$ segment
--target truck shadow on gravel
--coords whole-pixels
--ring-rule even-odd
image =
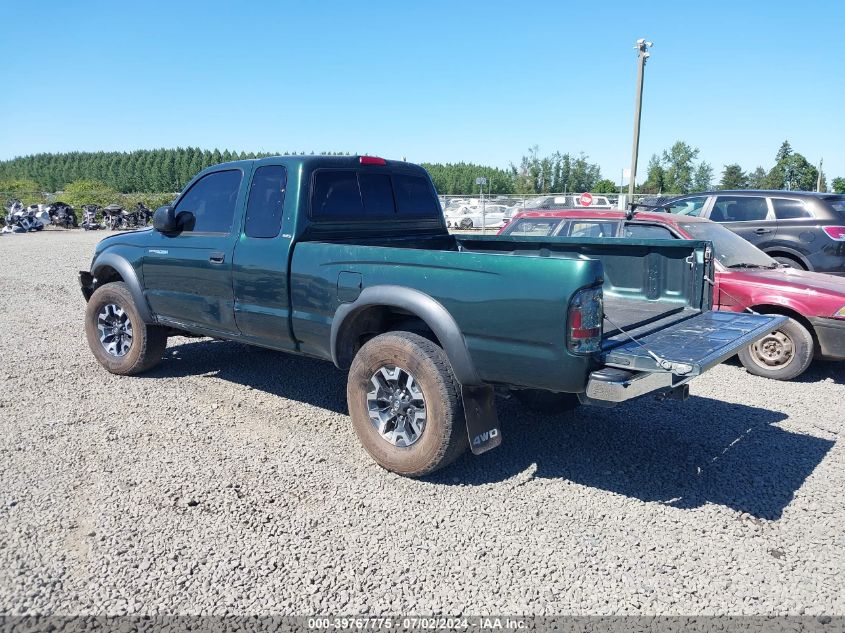
[[[562,479],[650,502],[691,509],[710,503],[726,506],[761,519],[778,520],[799,489],[835,443],[831,440],[784,430],[774,425],[788,417],[780,412],[694,396],[683,402],[668,401],[660,403],[649,396],[611,409],[584,407],[555,417],[524,411],[514,399],[500,403],[499,412],[503,434],[503,446],[476,459],[464,459],[447,472],[430,477],[431,481],[480,485],[510,479],[514,485],[530,485],[533,478]]]
[[[468,454],[453,465],[422,480],[430,484],[478,486],[494,483],[516,488],[543,479],[564,480],[650,502],[664,503],[676,508],[697,508],[709,503],[722,505],[761,519],[778,520],[799,489],[834,444],[831,440],[784,430],[774,425],[788,417],[781,412],[694,396],[685,402],[669,401],[661,403],[648,397],[610,409],[581,407],[575,411],[555,416],[531,413],[512,399],[497,399],[503,438],[502,446],[478,457]],[[345,396],[346,374],[327,362],[226,342],[202,340],[169,347],[162,365],[145,375],[151,378],[174,378],[206,374],[278,396],[344,414],[348,413]]]

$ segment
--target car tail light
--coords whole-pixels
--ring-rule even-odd
[[[833,316],[833,318],[841,319],[845,319],[845,306],[844,306],[838,310]]]
[[[371,156],[359,156],[359,163],[362,165],[379,165],[383,166],[387,164],[385,159],[379,157]]]
[[[845,226],[826,226],[822,228],[826,234],[832,239],[838,241],[845,241]]]
[[[582,354],[596,352],[600,350],[602,334],[603,310],[603,293],[601,287],[593,287],[578,291],[570,302],[568,313],[568,332],[567,345],[570,352]]]

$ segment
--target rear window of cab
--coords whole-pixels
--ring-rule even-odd
[[[375,172],[351,169],[318,169],[314,175],[311,203],[311,218],[316,221],[364,221],[418,219],[425,218],[438,219],[443,216],[435,191],[427,178],[421,175],[402,173]]]

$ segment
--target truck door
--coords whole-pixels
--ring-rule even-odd
[[[239,168],[230,168],[205,174],[194,182],[176,202],[175,214],[184,220],[183,229],[176,233],[167,235],[154,231],[143,258],[142,270],[147,298],[153,311],[162,321],[177,325],[181,324],[214,332],[237,334],[237,329],[234,317],[234,298],[232,286],[232,257],[241,217],[235,211],[243,208],[242,180],[250,175]]]
[[[279,349],[294,349],[294,342],[290,328],[290,313],[288,279],[288,264],[295,199],[286,201],[287,171],[284,165],[263,163],[254,172],[250,183],[243,232],[234,251],[233,274],[236,323],[243,336],[263,345]]]

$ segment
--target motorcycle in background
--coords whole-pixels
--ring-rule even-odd
[[[49,214],[47,205],[37,204],[30,204],[26,211],[29,217],[32,218],[34,222],[39,222],[41,225],[41,229],[35,229],[40,230],[51,223],[51,219]]]
[[[6,225],[2,230],[3,233],[23,233],[33,231],[39,231],[44,228],[44,224],[36,215],[38,212],[38,205],[32,205],[26,209],[19,199],[13,199],[8,201],[6,206],[7,210]]]
[[[138,202],[136,206],[137,226],[142,227],[148,226],[151,223],[153,215],[153,211],[147,207],[143,202]]]
[[[126,213],[124,209],[119,204],[112,203],[102,209],[103,218],[103,222],[106,228],[112,230],[116,230],[123,227],[125,221],[124,217]]]
[[[99,230],[105,228],[105,225],[98,222],[97,219],[97,214],[100,209],[100,206],[95,204],[90,204],[86,205],[83,205],[83,220],[81,225],[84,230]]]
[[[72,206],[64,202],[57,202],[52,204],[48,207],[48,211],[52,224],[66,228],[78,228],[78,221],[75,212]]]

